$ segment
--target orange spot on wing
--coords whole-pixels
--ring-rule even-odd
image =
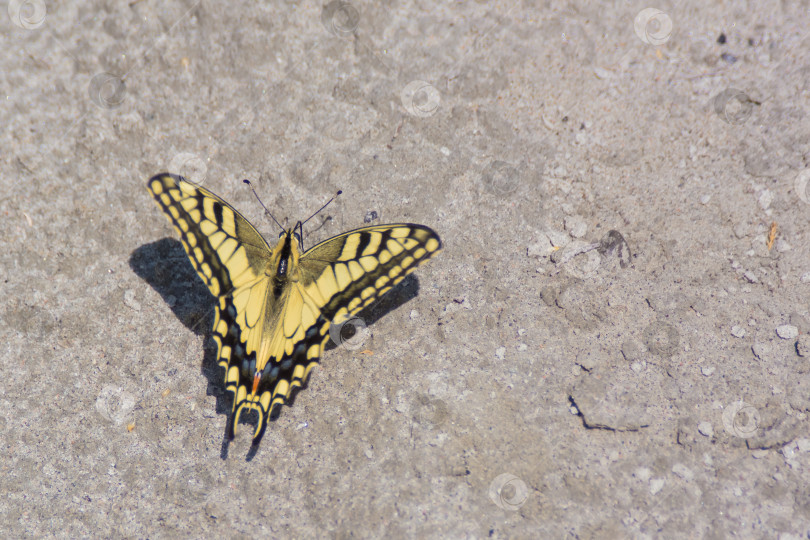
[[[256,395],[261,377],[261,376],[259,372],[257,372],[254,377],[252,389],[252,394]]]

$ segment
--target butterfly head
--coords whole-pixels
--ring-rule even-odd
[[[279,234],[279,239],[287,237],[290,241],[294,239],[296,242],[298,247],[302,246],[302,235],[303,229],[301,220],[294,227],[290,229],[286,229],[282,230]]]
[[[279,236],[279,240],[273,250],[273,253],[266,270],[267,275],[273,275],[278,282],[276,288],[280,292],[282,282],[287,280],[292,273],[294,281],[296,277],[295,271],[298,266],[298,262],[301,252],[301,222],[298,222],[295,227],[282,231]]]

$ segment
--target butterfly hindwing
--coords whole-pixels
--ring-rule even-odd
[[[235,395],[229,425],[230,438],[243,409],[254,409],[260,414],[253,442],[259,442],[273,409],[287,403],[295,389],[305,384],[329,337],[331,324],[341,324],[386,292],[442,248],[440,238],[428,227],[406,223],[365,227],[333,237],[302,253],[293,228],[284,232],[272,249],[254,227],[237,211],[218,196],[175,175],[162,174],[151,178],[147,187],[178,232],[192,265],[217,299],[213,336],[218,345],[218,362],[225,370],[225,387]]]

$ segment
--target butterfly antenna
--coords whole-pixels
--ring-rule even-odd
[[[264,204],[261,200],[253,187],[251,182],[244,178],[243,182],[249,186],[260,204],[263,208],[266,214],[267,215],[272,218],[274,222],[278,225],[281,230],[284,231],[284,228]]]
[[[342,194],[342,190],[338,190],[336,194],[328,201],[317,211],[308,218],[302,222],[301,223],[301,227],[311,219],[317,215],[322,211],[332,202],[340,195]]]

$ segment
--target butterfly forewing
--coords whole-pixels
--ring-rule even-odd
[[[235,395],[228,431],[231,438],[242,409],[254,409],[260,413],[253,443],[260,440],[273,409],[288,402],[294,389],[303,385],[325,346],[331,324],[340,324],[378,298],[441,249],[440,238],[430,228],[412,224],[395,224],[366,227],[332,237],[302,254],[292,229],[285,232],[273,249],[245,218],[218,196],[175,175],[161,174],[149,180],[148,188],[177,231],[192,264],[217,300],[212,338],[217,342],[219,363],[225,370],[225,388]]]
[[[247,220],[227,203],[206,189],[194,185],[175,175],[164,174],[153,177],[148,184],[148,189],[180,235],[182,243],[194,268],[215,297],[227,294],[237,287],[253,281],[263,273],[264,262],[269,255],[270,249],[265,240]]]
[[[321,301],[321,313],[328,321],[339,324],[368,305],[391,288],[441,249],[440,238],[430,229],[420,225],[404,223],[366,227],[339,235],[311,248],[301,257],[302,285],[306,294]]]

